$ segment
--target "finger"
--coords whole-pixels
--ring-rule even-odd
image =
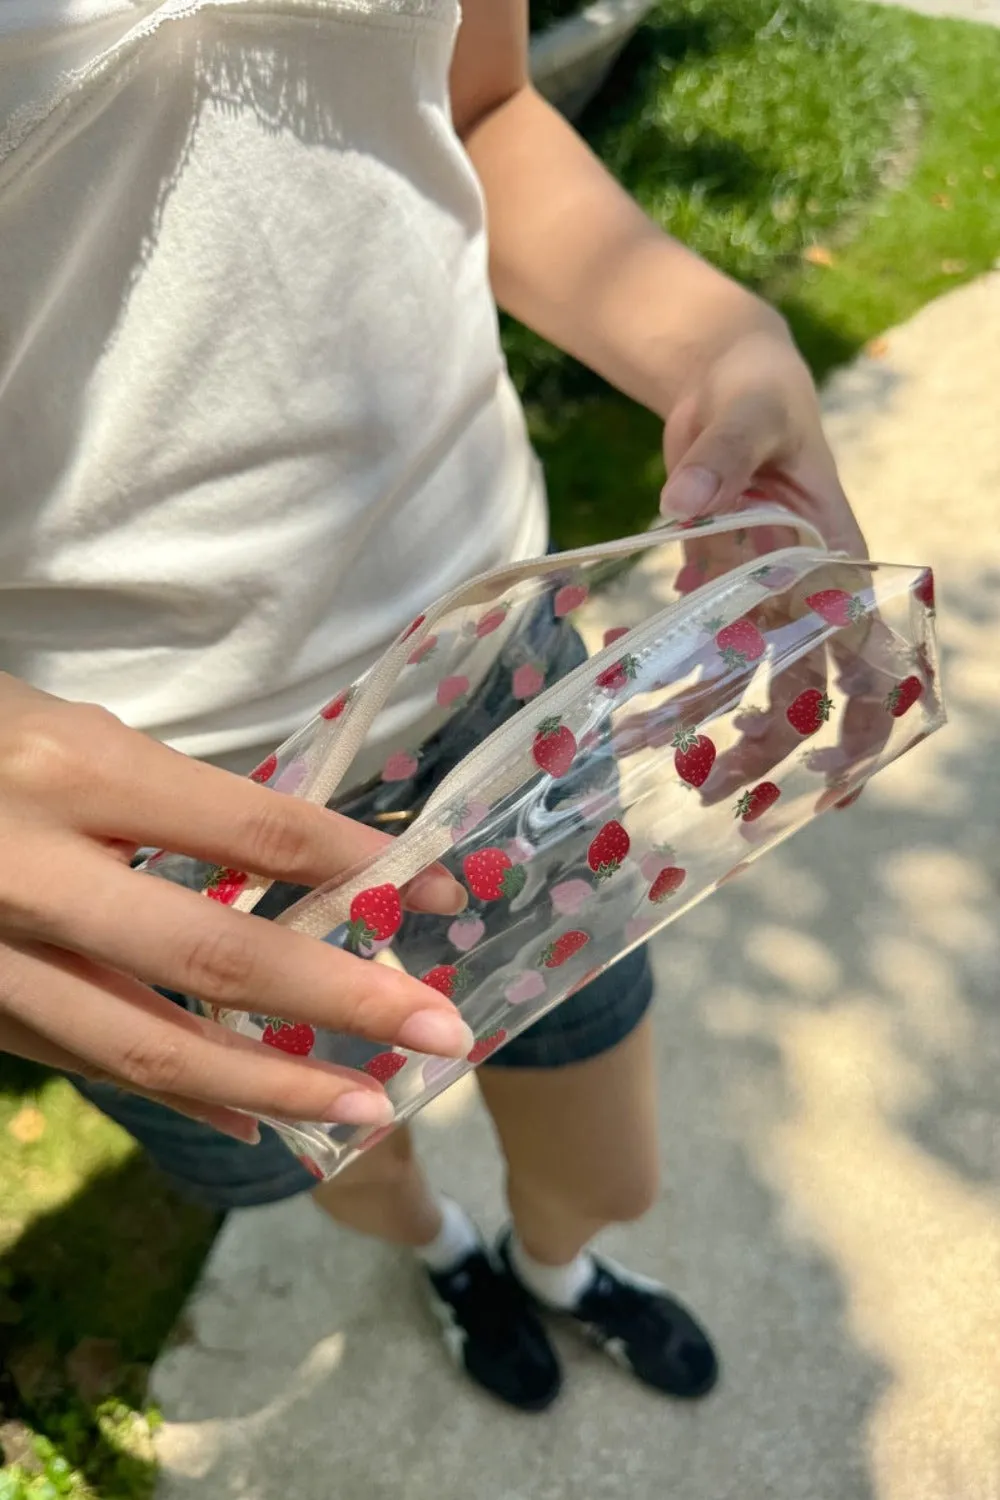
[[[312,1059],[288,1055],[190,1013],[135,981],[49,947],[6,947],[0,993],[5,994],[7,1014],[80,1059],[84,1065],[138,1093],[181,1098],[253,1115],[347,1124],[387,1124],[393,1116],[392,1106],[379,1085],[362,1073]]]
[[[311,937],[228,908],[170,882],[153,880],[98,855],[86,845],[68,845],[56,837],[33,840],[19,871],[19,892],[7,900],[8,922],[23,933],[161,987],[194,996],[212,1005],[271,1015],[328,1029],[345,1031],[443,1056],[463,1057],[474,1038],[449,999],[404,972],[369,963]]]
[[[768,391],[744,394],[727,405],[724,415],[711,421],[688,447],[670,475],[661,495],[661,513],[687,518],[709,514],[725,508],[745,491],[759,468],[780,458],[786,444],[786,420],[782,406]]]

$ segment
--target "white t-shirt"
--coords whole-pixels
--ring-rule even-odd
[[[475,571],[545,549],[545,498],[519,404],[505,371],[489,284],[480,186],[450,124],[446,82],[458,13],[450,0],[0,0],[0,666],[60,696],[101,702],[127,721],[189,753],[234,762],[279,741],[364,668],[425,603]]]

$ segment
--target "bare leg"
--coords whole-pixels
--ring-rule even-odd
[[[345,1227],[399,1245],[420,1248],[434,1240],[441,1228],[442,1218],[438,1202],[416,1158],[411,1134],[406,1127],[401,1127],[337,1177],[313,1190],[313,1200],[321,1210]]]

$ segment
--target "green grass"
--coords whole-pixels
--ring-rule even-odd
[[[1000,250],[1000,182],[989,174],[1000,161],[1000,32],[835,0],[786,0],[777,11],[771,0],[664,0],[624,57],[607,91],[581,122],[590,143],[655,218],[718,265],[779,303],[818,379],[938,293],[990,267]],[[529,332],[507,321],[504,333],[512,373],[528,404],[532,435],[548,470],[554,534],[562,545],[575,545],[644,526],[654,512],[663,474],[658,423]],[[828,250],[833,264],[815,267],[802,257],[812,245]]]

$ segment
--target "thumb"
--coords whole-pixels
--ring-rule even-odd
[[[712,421],[688,447],[672,470],[660,498],[660,512],[686,519],[723,509],[737,499],[749,486],[759,468],[776,457],[783,426],[780,415],[768,401],[748,398],[730,406],[724,416]]]

